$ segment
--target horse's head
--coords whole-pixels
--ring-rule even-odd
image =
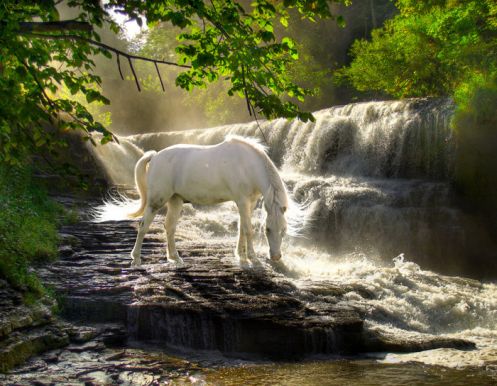
[[[277,261],[281,259],[281,244],[283,236],[286,234],[287,227],[287,223],[284,215],[287,208],[283,206],[275,205],[268,212],[265,227],[266,225],[265,232],[269,246],[269,255],[272,260]]]

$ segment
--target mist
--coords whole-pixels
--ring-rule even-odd
[[[111,100],[111,105],[98,108],[100,112],[110,113],[109,129],[118,135],[127,135],[151,132],[162,132],[206,128],[222,125],[252,121],[243,98],[227,95],[228,83],[220,80],[203,89],[194,89],[191,93],[175,86],[175,79],[181,70],[173,66],[158,65],[166,89],[162,92],[154,64],[138,61],[133,62],[142,90],[138,91],[128,63],[123,59],[121,66],[125,79],[121,79],[115,58],[96,57],[96,73],[102,77],[102,93]],[[288,29],[276,26],[275,34],[278,38],[289,36],[296,40],[301,58],[288,69],[292,77],[299,85],[316,90],[316,95],[309,97],[299,106],[306,111],[314,111],[332,106],[368,99],[371,95],[362,94],[345,86],[337,85],[332,72],[351,61],[348,55],[349,47],[356,38],[368,38],[372,29],[379,26],[397,11],[392,3],[386,0],[370,0],[367,5],[357,2],[348,7],[334,4],[331,11],[335,15],[342,15],[347,23],[344,28],[339,27],[336,20],[321,20],[314,23],[294,17]],[[104,42],[122,50],[157,59],[176,60],[174,48],[179,44],[175,38],[181,29],[163,23],[158,26],[143,32],[131,39],[124,32],[117,36],[106,27],[99,31]],[[246,8],[250,7],[249,2],[241,2]]]

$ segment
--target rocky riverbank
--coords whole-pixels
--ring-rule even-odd
[[[62,348],[51,350],[30,359],[23,365],[17,367],[7,374],[0,374],[0,385],[83,385],[87,386],[123,384],[128,385],[152,385],[167,384],[179,378],[188,380],[197,370],[197,364],[172,355],[167,355],[163,352],[152,347],[140,348],[127,346],[122,339],[125,335],[121,325],[78,326],[66,324],[67,329],[72,333],[69,344]]]
[[[0,372],[6,371],[33,355],[55,348],[62,347],[68,344],[69,340],[68,334],[61,327],[56,325],[52,309],[56,303],[52,300],[47,298],[40,299],[38,303],[31,305],[26,305],[21,294],[10,287],[7,282],[0,279]]]
[[[440,347],[473,348],[473,343],[462,340],[442,338],[425,334],[416,334],[400,340],[393,334],[368,329],[364,322],[363,310],[348,300],[347,294],[364,289],[341,286],[335,283],[291,278],[284,265],[271,265],[262,257],[247,267],[241,267],[233,255],[233,245],[213,240],[192,242],[186,239],[178,239],[178,248],[186,263],[181,268],[165,261],[165,245],[162,226],[164,218],[158,216],[144,244],[142,268],[130,268],[129,254],[136,235],[135,223],[127,221],[96,224],[85,220],[61,229],[62,244],[58,261],[37,269],[38,276],[57,293],[63,323],[52,315],[50,302],[40,304],[27,310],[14,295],[6,293],[1,302],[2,311],[0,354],[4,358],[5,370],[28,357],[50,349],[66,347],[31,360],[27,367],[3,378],[5,383],[31,379],[28,375],[43,368],[50,384],[49,373],[57,367],[64,372],[73,363],[86,362],[76,357],[103,358],[93,367],[70,372],[72,380],[86,378],[92,372],[101,372],[97,378],[114,377],[122,371],[132,373],[134,369],[148,367],[146,356],[125,348],[131,343],[150,342],[159,347],[180,347],[195,350],[214,350],[230,357],[272,359],[300,359],[311,354],[356,354],[375,351],[415,351]],[[140,373],[153,377],[167,376],[154,370],[160,361],[153,359],[149,370]],[[176,366],[185,375],[193,364]]]

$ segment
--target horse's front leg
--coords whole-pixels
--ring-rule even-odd
[[[174,260],[178,263],[183,263],[183,261],[176,250],[175,241],[174,237],[177,223],[181,214],[183,202],[181,198],[177,196],[173,196],[168,202],[167,207],[167,212],[166,216],[165,225],[167,241],[168,259]]]
[[[147,206],[143,216],[139,223],[138,233],[134,247],[131,253],[132,261],[131,266],[140,266],[141,262],[141,253],[142,245],[144,237],[148,230],[158,210],[154,210],[149,206]]]
[[[238,226],[238,239],[235,254],[241,261],[245,261],[247,257],[246,249],[246,245],[247,246],[245,233],[242,225],[241,214]]]
[[[253,212],[257,203],[257,200],[252,200],[254,201],[249,202],[249,209],[247,221],[247,234],[246,232],[247,255],[249,259],[255,259],[256,256],[255,251],[253,245],[253,236],[254,234],[252,224],[252,220],[251,222]]]
[[[255,257],[255,252],[253,246],[253,233],[251,221],[251,213],[253,209],[253,205],[251,201],[246,200],[241,202],[237,202],[238,207],[240,216],[239,229],[239,237],[237,247],[237,254],[241,260],[245,260],[247,258],[251,259]]]

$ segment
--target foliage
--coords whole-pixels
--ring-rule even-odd
[[[15,287],[29,294],[40,295],[45,291],[35,274],[29,271],[28,267],[34,262],[39,262],[54,259],[57,255],[57,219],[61,214],[61,208],[49,200],[44,190],[32,181],[30,168],[23,166],[10,167],[4,164],[0,169],[0,277],[6,280]]]
[[[286,0],[274,2],[263,0],[253,1],[247,10],[239,3],[232,0],[213,0],[209,2],[196,1],[185,4],[179,1],[170,0],[160,6],[148,8],[138,1],[127,2],[125,8],[136,6],[152,24],[162,21],[167,21],[178,27],[188,29],[179,35],[180,45],[176,48],[180,63],[192,65],[190,70],[180,73],[176,79],[176,84],[189,91],[195,87],[202,87],[221,78],[228,80],[230,84],[228,95],[236,94],[247,98],[249,110],[258,109],[267,117],[283,116],[290,118],[298,117],[303,120],[311,119],[312,115],[300,111],[294,102],[279,98],[286,96],[301,101],[309,92],[291,81],[287,73],[287,65],[298,58],[293,40],[287,37],[277,40],[274,31],[274,21],[277,17],[281,25],[287,26],[289,17],[288,8],[296,8],[303,17],[312,19],[316,17],[331,17],[327,1]]]
[[[410,0],[398,0],[396,4],[400,11],[399,15],[387,21],[383,27],[373,31],[371,40],[367,41],[363,39],[355,42],[351,50],[354,59],[350,66],[342,70],[340,76],[348,80],[359,90],[381,91],[395,97],[436,96],[445,96],[454,95],[460,87],[464,87],[477,74],[489,74],[497,71],[497,4],[492,0],[434,0],[421,2]]]
[[[97,101],[108,103],[107,99],[91,86],[101,80],[91,73],[93,62],[90,56],[103,51],[90,45],[63,39],[48,39],[38,38],[22,33],[23,22],[39,18],[44,22],[59,21],[59,15],[53,1],[35,2],[7,0],[3,2],[0,8],[0,50],[1,75],[0,80],[0,161],[18,165],[30,152],[42,147],[52,153],[61,142],[56,132],[47,130],[41,122],[52,122],[62,129],[83,129],[89,138],[91,130],[103,133],[103,140],[107,141],[112,138],[110,133],[99,123],[94,120],[92,116],[82,104],[70,99],[61,97],[51,97],[49,93],[55,94],[59,85],[65,85],[73,95],[79,92],[84,94],[88,102]],[[103,16],[94,2],[70,1],[75,5],[81,4],[81,12],[77,19],[97,25],[103,25]],[[74,36],[86,35],[97,40],[99,36],[94,32],[71,31]]]
[[[351,82],[357,89],[379,91],[395,97],[438,96],[451,96],[457,104],[457,110],[452,123],[456,134],[457,148],[454,179],[457,187],[474,207],[490,212],[496,225],[497,197],[494,193],[497,187],[497,164],[495,156],[497,145],[497,117],[495,113],[497,104],[497,2],[493,0],[433,0],[420,2],[413,0],[399,0],[395,3],[401,13],[384,24],[383,28],[373,31],[371,41],[362,40],[355,42],[351,51],[354,59],[350,66],[341,71],[340,77]]]
[[[17,163],[29,153],[41,147],[53,153],[61,142],[57,131],[48,132],[40,122],[50,122],[64,130],[81,129],[86,133],[85,138],[93,141],[91,131],[102,132],[102,143],[112,140],[113,136],[88,110],[80,101],[56,93],[59,87],[64,86],[74,95],[81,93],[89,104],[94,101],[106,104],[110,102],[94,87],[102,82],[93,72],[95,55],[102,54],[111,57],[110,49],[99,43],[100,37],[94,28],[109,25],[115,33],[119,29],[109,15],[110,10],[122,13],[142,24],[144,16],[151,25],[166,21],[184,31],[178,36],[182,43],[176,48],[180,63],[190,67],[178,74],[175,84],[187,90],[202,87],[221,78],[229,82],[228,95],[237,94],[247,99],[251,110],[258,110],[268,117],[282,116],[290,118],[311,119],[313,115],[300,111],[291,99],[301,100],[310,92],[292,82],[287,73],[287,66],[299,57],[293,40],[287,37],[276,39],[274,32],[275,21],[286,27],[289,20],[288,9],[295,9],[302,17],[312,20],[318,17],[332,17],[327,0],[257,0],[244,8],[234,0],[191,1],[167,0],[153,2],[113,0],[104,3],[80,0],[69,0],[64,4],[78,13],[74,21],[82,27],[67,27],[67,20],[61,21],[56,5],[58,1],[50,0],[39,2],[5,0],[0,8],[0,74],[0,162]],[[349,0],[333,0],[345,3]]]
[[[81,90],[75,93],[70,90],[64,83],[58,87],[56,94],[53,95],[54,97],[61,98],[72,101],[78,103],[86,109],[90,113],[94,120],[101,123],[105,128],[109,128],[112,123],[111,113],[104,108],[108,105],[100,100],[95,100],[90,103],[89,104],[85,94]],[[91,89],[95,92],[101,93],[101,87],[97,84],[88,84],[86,89]],[[48,95],[52,96],[50,92]]]
[[[290,81],[305,88],[307,93],[305,102],[297,101],[299,108],[310,111],[329,106],[334,102],[334,87],[331,68],[336,66],[337,44],[335,40],[340,39],[340,47],[343,43],[336,32],[341,30],[335,21],[331,20],[316,23],[294,17],[286,27],[280,24],[274,27],[275,40],[280,40],[286,37],[292,39],[299,54],[297,59],[287,67],[286,72]],[[156,70],[152,64],[144,62],[137,65],[137,72],[140,77],[140,82],[145,92],[154,94],[161,107],[155,109],[154,120],[160,114],[162,123],[159,128],[169,127],[174,119],[165,107],[171,105],[182,106],[174,108],[190,112],[183,114],[194,120],[193,126],[188,118],[183,117],[181,123],[187,127],[201,127],[238,122],[250,119],[245,101],[237,97],[233,98],[229,96],[230,82],[222,78],[214,84],[189,91],[174,88],[175,79],[181,70],[170,69],[166,74],[162,71],[162,82],[166,88],[167,99],[164,99]],[[162,22],[152,26],[131,40],[129,44],[139,55],[175,61],[180,61],[177,49],[183,43],[175,38],[182,30],[168,23]],[[144,118],[147,130],[155,125]],[[113,97],[113,105],[109,108],[116,109]],[[115,100],[118,104],[123,98],[119,98]],[[120,130],[121,125],[115,129]]]

